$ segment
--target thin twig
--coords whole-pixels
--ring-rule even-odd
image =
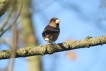
[[[14,65],[14,59],[16,55],[17,45],[18,36],[16,26],[15,24],[12,29],[13,34],[11,35],[13,35],[12,39],[12,43],[11,50],[12,48],[11,55],[8,65],[8,71],[13,71]]]
[[[9,29],[14,25],[20,14],[22,9],[23,0],[21,0],[20,8],[18,14],[10,26],[7,27],[0,35],[0,37]]]
[[[9,71],[13,71],[14,66],[14,62],[15,60],[14,59],[16,55],[17,45],[17,43],[18,37],[16,24],[15,23],[12,27],[12,43],[11,47],[12,51],[11,50],[11,55],[10,59],[8,63],[8,68],[7,66],[8,70]],[[16,16],[16,14],[15,14],[17,10],[16,3],[17,5],[17,0],[16,1],[14,5],[14,14],[13,18],[17,17]]]
[[[3,22],[0,28],[0,31],[3,31],[3,29],[7,23],[11,15],[12,11],[13,8],[11,7],[7,16]]]

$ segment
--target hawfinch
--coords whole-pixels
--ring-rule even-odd
[[[55,44],[55,42],[57,39],[59,35],[60,31],[59,25],[60,21],[58,18],[51,18],[48,25],[45,27],[43,33],[42,31],[42,35],[43,39],[49,43],[54,44],[52,42],[54,42]]]

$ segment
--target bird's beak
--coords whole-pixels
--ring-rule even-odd
[[[57,18],[56,23],[60,23],[60,20],[58,19]]]

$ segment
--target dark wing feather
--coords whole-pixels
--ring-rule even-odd
[[[44,30],[42,34],[42,36],[46,36],[48,34],[52,34],[61,32],[60,31],[60,29],[58,28],[53,27],[48,25]]]

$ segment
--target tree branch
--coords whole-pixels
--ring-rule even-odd
[[[14,1],[15,0],[0,0],[0,17],[4,14],[7,9],[11,6]]]
[[[23,0],[21,0],[20,8],[18,14],[17,15],[9,26],[0,34],[0,37],[9,29],[14,25],[18,18],[21,12],[22,8]]]
[[[99,36],[101,37],[91,38],[93,37],[88,37],[84,39],[80,40],[72,41],[67,41],[62,43],[54,44],[48,44],[35,47],[29,47],[18,49],[16,52],[16,58],[21,57],[25,57],[37,55],[54,54],[52,53],[59,52],[69,50],[81,48],[90,48],[88,47],[99,45],[106,44],[106,36]],[[6,59],[10,58],[11,54],[11,50],[2,50],[4,51],[0,51],[0,59]]]

